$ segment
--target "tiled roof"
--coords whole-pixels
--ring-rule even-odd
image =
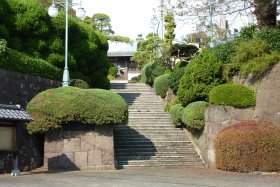
[[[6,120],[25,121],[29,121],[33,120],[31,116],[24,111],[24,110],[19,107],[21,106],[15,105],[6,105],[0,104],[0,120]]]
[[[136,52],[130,51],[116,51],[114,52],[108,52],[108,56],[111,57],[129,57],[134,56],[132,55]]]

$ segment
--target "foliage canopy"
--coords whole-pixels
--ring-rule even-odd
[[[29,133],[38,133],[47,131],[55,128],[59,128],[68,122],[80,122],[85,124],[100,125],[123,123],[127,122],[128,112],[128,106],[122,97],[117,94],[107,90],[95,89],[81,89],[73,87],[63,87],[61,88],[50,89],[42,92],[35,96],[27,105],[27,112],[33,117],[34,121],[31,121],[27,126]]]

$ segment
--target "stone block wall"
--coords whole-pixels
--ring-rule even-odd
[[[242,121],[251,120],[254,118],[254,108],[244,109],[237,109],[233,107],[227,106],[217,106],[211,105],[206,108],[205,113],[205,126],[203,134],[205,140],[201,146],[204,151],[206,155],[208,162],[209,167],[214,168],[215,168],[215,149],[214,145],[217,134],[220,130],[238,123]]]
[[[107,126],[97,127],[95,126],[89,127],[89,125],[71,124],[71,126],[75,125],[76,127],[69,127],[47,133],[45,136],[44,155],[44,166],[49,169],[114,169],[115,167],[114,153],[113,132],[113,126]]]
[[[60,82],[33,76],[21,73],[0,69],[0,81],[1,79],[0,88],[0,103],[3,104],[19,104],[24,107],[25,107],[28,102],[37,94],[40,92],[50,88],[60,87],[61,83]]]
[[[215,106],[211,105],[206,108],[205,113],[205,127],[202,133],[198,136],[192,135],[192,138],[198,146],[200,150],[202,155],[208,162],[209,167],[215,168],[215,150],[214,145],[216,136],[218,132],[224,128],[238,123],[242,121],[249,120],[256,120],[269,121],[279,126],[280,124],[280,64],[277,64],[270,72],[261,79],[263,80],[254,81],[250,78],[246,79],[242,79],[235,77],[233,82],[237,84],[241,84],[254,87],[256,94],[256,105],[254,108],[244,109],[238,109],[233,107],[227,106]]]
[[[277,64],[259,83],[255,84],[256,89],[257,93],[257,100],[256,104],[255,111],[254,119],[268,121],[270,121],[276,125],[280,126],[280,73],[280,64]]]

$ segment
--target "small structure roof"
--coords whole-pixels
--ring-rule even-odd
[[[137,48],[137,42],[134,42],[131,44],[119,42],[109,42],[109,48],[108,53],[107,53],[109,57],[131,57],[136,52]]]
[[[6,105],[0,104],[0,120],[4,120],[21,121],[29,121],[33,120],[31,116],[26,112],[22,109],[21,109],[19,105]]]

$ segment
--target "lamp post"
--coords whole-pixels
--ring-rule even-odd
[[[210,48],[213,48],[214,47],[214,43],[213,36],[214,35],[213,30],[213,17],[212,4],[212,0],[209,0],[209,7],[210,21]]]
[[[79,2],[81,3],[69,3],[69,1],[67,0],[64,1],[66,2],[56,2],[53,0],[52,1],[52,5],[48,8],[48,12],[49,16],[54,17],[56,17],[58,14],[58,9],[55,5],[59,5],[65,8],[66,15],[65,34],[65,64],[63,74],[63,79],[62,86],[65,87],[69,86],[70,79],[68,67],[68,14],[69,6],[71,7],[76,5],[80,6],[76,11],[76,16],[80,19],[81,19],[85,18],[86,14],[85,10],[82,7],[82,1]]]

